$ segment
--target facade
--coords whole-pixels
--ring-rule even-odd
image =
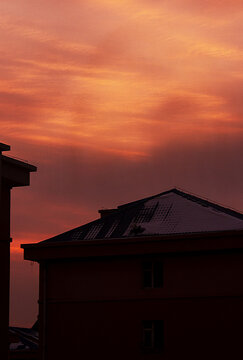
[[[242,284],[243,266],[243,215],[239,213],[175,189],[107,211],[99,211],[102,218],[37,244],[23,245],[26,259],[40,262],[40,296],[39,300],[40,340],[42,359],[91,359],[102,358],[119,360],[124,358],[133,359],[225,359],[242,357],[243,288]]]
[[[0,308],[0,337],[1,341],[0,352],[0,359],[8,359],[8,337],[9,315],[9,280],[10,244],[11,240],[10,235],[10,199],[11,191],[12,187],[25,186],[29,185],[30,172],[37,171],[35,167],[24,162],[2,155],[2,152],[10,150],[10,146],[0,143],[0,275],[1,285]]]

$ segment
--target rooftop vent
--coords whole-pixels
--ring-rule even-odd
[[[99,215],[100,213],[100,218],[105,218],[105,217],[114,213],[118,210],[116,209],[100,209],[102,210],[98,210]]]

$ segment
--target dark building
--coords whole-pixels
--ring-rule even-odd
[[[0,359],[8,359],[8,337],[9,315],[9,280],[10,244],[11,240],[10,235],[10,199],[11,191],[12,187],[25,186],[29,185],[30,172],[37,171],[35,167],[19,160],[2,155],[2,152],[10,150],[10,146],[0,143],[0,273],[1,285],[0,308],[0,337],[1,341],[0,352]]]
[[[12,360],[39,360],[39,354],[38,350],[39,344],[38,321],[31,328],[13,327],[9,327],[9,344],[10,354],[9,359]]]
[[[243,307],[243,215],[239,213],[176,189],[121,206],[116,209],[100,210],[101,218],[97,220],[37,244],[23,245],[26,260],[38,261],[40,265],[40,294],[39,298],[40,342],[43,360],[62,359],[91,359],[104,358],[108,360],[141,359],[237,359],[243,358],[242,339]]]

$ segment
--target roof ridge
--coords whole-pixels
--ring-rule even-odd
[[[96,231],[94,235],[94,238],[104,237],[108,230],[111,226],[111,222],[114,223],[115,219],[118,218],[118,225],[113,230],[111,238],[117,235],[117,231],[124,233],[130,223],[130,221],[135,215],[138,210],[149,200],[169,194],[175,194],[185,199],[198,204],[198,205],[211,208],[217,211],[231,216],[238,219],[243,220],[243,214],[227,207],[220,205],[209,200],[187,192],[181,189],[177,188],[172,188],[161,193],[128,203],[118,206],[115,213],[108,214],[105,218],[99,218],[79,226],[66,231],[65,232],[52,237],[43,241],[63,241],[68,238],[71,240],[75,240],[79,238],[85,239],[88,234],[93,231],[92,228]],[[94,229],[94,226],[98,227],[101,225],[104,227]]]
[[[204,197],[200,197],[194,194],[182,191],[181,189],[174,189],[174,192],[181,196],[182,196],[192,201],[201,203],[204,206],[209,206],[217,210],[228,214],[229,215],[239,218],[243,220],[243,214],[240,212],[233,209],[234,208],[226,207],[216,202],[214,202]]]
[[[165,191],[142,199],[137,200],[127,203],[120,205],[116,208],[121,209],[122,209],[126,207],[131,207],[129,206],[138,205],[136,204],[140,203],[150,200],[159,196],[166,195],[167,193],[179,191],[178,190],[177,188],[172,188],[170,189]]]
[[[157,197],[165,195],[169,193],[174,193],[195,202],[199,202],[200,203],[204,206],[208,206],[212,207],[217,210],[220,211],[224,212],[232,216],[234,216],[238,218],[243,219],[243,215],[241,212],[237,211],[234,209],[229,207],[225,207],[225,206],[213,201],[206,198],[207,197],[202,197],[192,193],[188,192],[181,188],[175,187],[160,193],[138,200],[121,205],[116,208],[120,209],[124,209],[131,206],[139,204]]]

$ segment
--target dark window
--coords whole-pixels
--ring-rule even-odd
[[[163,321],[161,320],[144,320],[143,323],[143,337],[142,342],[143,346],[143,350],[147,352],[157,352],[161,351],[163,347],[164,337],[164,328]]]
[[[154,262],[144,262],[143,265],[143,287],[146,288],[161,288],[163,285],[163,263],[160,261],[161,262],[158,261]]]
[[[153,263],[151,262],[146,262],[144,263],[143,264],[143,278],[144,284],[143,282],[144,287],[153,287]]]
[[[162,262],[154,262],[153,265],[153,270],[154,282],[153,286],[154,288],[158,288],[163,286],[163,266]]]
[[[144,321],[143,324],[143,344],[144,348],[153,348],[154,342],[154,336],[153,321]]]

